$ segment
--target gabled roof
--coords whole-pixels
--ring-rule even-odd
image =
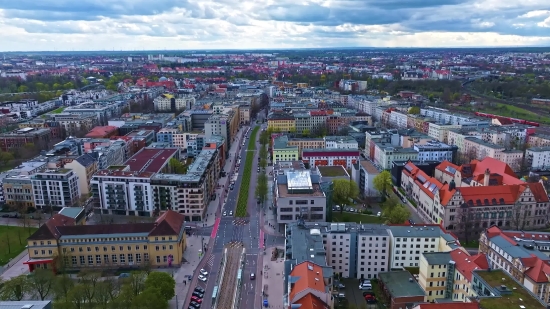
[[[175,235],[179,235],[180,232],[184,224],[185,216],[174,211],[168,210],[158,218],[155,222],[156,225],[154,229],[150,232],[150,236]]]
[[[468,281],[472,281],[472,272],[479,269],[484,270],[488,269],[489,267],[488,261],[485,254],[479,254],[471,256],[466,252],[459,248],[450,252],[452,260],[455,262],[455,267]]]
[[[451,176],[454,176],[454,172],[450,172],[454,169],[455,173],[458,170],[459,170],[460,167],[446,160],[445,160],[442,162],[437,166],[436,165],[436,169]]]
[[[320,299],[316,296],[310,293],[293,303],[294,304],[300,305],[300,309],[329,309],[330,307]]]
[[[503,199],[505,205],[513,205],[517,201],[519,196],[525,189],[525,185],[503,185],[499,186],[483,186],[463,187],[457,188],[466,203],[469,203],[471,207],[493,205],[493,198],[496,202],[496,205],[501,205],[501,199]],[[487,200],[488,204],[484,201]]]
[[[523,184],[524,182],[520,180],[510,167],[505,163],[499,160],[489,157],[485,157],[482,161],[475,160],[471,161],[469,165],[472,171],[472,176],[483,175],[487,169],[492,173],[500,174],[503,178],[502,180],[505,185],[519,184]],[[465,165],[461,167],[461,171],[462,170]]]
[[[325,293],[325,286],[323,276],[323,272],[322,267],[316,264],[307,261],[299,264],[294,267],[290,275],[298,278],[293,286],[291,291],[289,300],[293,301],[296,295],[308,289],[315,290],[319,291],[321,293]]]
[[[520,260],[524,266],[530,268],[524,272],[526,276],[535,282],[539,282],[540,283],[545,282],[549,282],[550,270],[550,261],[545,261],[541,259],[534,255],[528,258],[524,258],[520,259]]]
[[[34,233],[27,239],[32,240],[47,240],[58,239],[61,235],[56,228],[59,226],[75,225],[75,220],[66,216],[59,214],[55,214],[44,224]]]

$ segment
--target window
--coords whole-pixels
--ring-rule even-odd
[[[76,256],[73,256],[71,257],[72,261],[72,266],[76,266],[77,264],[77,260]]]
[[[165,262],[166,264],[167,260],[167,256],[163,256],[163,262]]]
[[[124,254],[120,254],[120,262],[121,264],[125,264],[125,255]]]
[[[111,246],[111,251],[115,251],[115,246]]]
[[[131,246],[126,247],[128,248],[128,251],[131,251]]]
[[[105,252],[107,251],[107,247],[104,246],[103,249],[104,253]]]
[[[117,256],[118,255],[114,254],[110,257],[112,258],[112,262],[113,264],[117,264]]]
[[[136,263],[139,264],[141,263],[141,255],[142,254],[138,253],[136,255]]]
[[[99,252],[99,247],[95,247],[95,251],[98,252]]]
[[[157,263],[160,263],[160,256],[157,256],[156,259]]]
[[[133,264],[134,260],[133,258],[133,254],[129,253],[131,254],[128,254],[128,262],[129,264]]]
[[[165,249],[166,251],[166,246],[164,244],[162,247],[163,252]]]
[[[137,250],[139,250],[139,245],[136,245],[135,248]]]
[[[96,255],[96,264],[99,265],[101,264],[101,255]]]
[[[159,251],[159,246],[156,246],[155,250],[156,248],[156,251]]]
[[[38,250],[34,250],[34,254],[37,255],[38,255]]]
[[[88,255],[88,263],[89,265],[93,265],[93,256],[92,255]]]
[[[91,247],[87,247],[87,251],[90,252],[91,252]]]
[[[144,253],[144,260],[145,262],[149,262],[149,254],[148,253]]]
[[[124,251],[123,246],[119,246],[119,251],[123,251],[123,249]]]
[[[107,264],[109,263],[109,257],[106,253],[103,257],[104,259],[104,263]]]
[[[143,248],[145,250],[147,250],[148,246],[146,245],[144,245]]]
[[[81,265],[85,265],[85,257],[84,256],[80,256],[80,263]]]
[[[173,250],[173,245],[169,245],[169,250]]]
[[[81,247],[79,247],[79,252],[83,252],[83,248]]]

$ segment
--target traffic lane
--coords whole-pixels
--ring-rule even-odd
[[[208,279],[205,283],[197,279],[197,285],[193,289],[196,287],[202,287],[205,291],[203,299],[203,304],[202,302],[201,307],[207,308],[212,306],[212,298],[214,286],[217,284],[216,280],[217,280],[221,266],[220,268],[221,259],[221,255],[217,254],[218,255],[214,255],[212,260],[211,265],[207,263],[205,270],[209,271]]]
[[[260,274],[258,274],[258,256],[255,254],[246,254],[245,265],[243,273],[243,283],[241,291],[241,307],[246,308],[255,308],[256,290],[257,280],[261,280]],[[254,274],[254,279],[251,278],[251,274]]]

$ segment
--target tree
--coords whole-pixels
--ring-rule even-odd
[[[522,230],[526,227],[527,219],[529,212],[526,207],[525,209],[522,204],[518,200],[514,205],[512,209],[511,223],[513,228],[516,230]]]
[[[408,111],[408,114],[419,115],[420,113],[420,107],[416,106],[412,106],[414,107],[410,107]]]
[[[119,294],[120,290],[120,285],[118,280],[110,278],[106,278],[108,279],[99,282],[97,286],[95,295],[94,302],[99,308],[103,309],[107,309],[110,303],[115,301]]]
[[[387,207],[383,210],[384,214],[384,215],[387,219],[388,222],[392,224],[402,224],[409,218],[410,214],[409,210],[402,204],[397,204],[396,206],[392,207]]]
[[[74,282],[68,275],[64,274],[57,276],[54,281],[53,286],[54,299],[59,300],[67,300],[69,293],[74,286]]]
[[[67,308],[82,309],[83,309],[86,303],[88,303],[88,298],[86,295],[86,291],[87,289],[84,284],[80,283],[76,285],[68,292],[67,299],[66,303],[72,305]]]
[[[162,288],[152,286],[146,289],[134,299],[133,304],[135,309],[164,309],[168,308],[168,301],[163,293]],[[168,275],[169,274],[159,272],[155,272],[151,274],[164,274]],[[172,294],[174,294],[174,290],[172,287]]]
[[[480,217],[477,216],[473,207],[469,207],[467,203],[463,203],[457,210],[455,217],[456,226],[450,226],[450,230],[455,230],[458,237],[462,239],[467,243],[474,239],[476,239],[481,231],[481,225],[479,221]],[[450,224],[453,224],[453,220],[451,220]]]
[[[22,275],[10,279],[5,282],[4,283],[0,291],[0,299],[8,301],[20,301],[28,295],[30,291],[28,281],[26,275]]]
[[[92,302],[95,296],[97,286],[102,275],[98,272],[86,270],[79,274],[80,277],[78,286],[81,286],[83,289],[83,295],[88,303]]]
[[[144,272],[136,271],[131,273],[129,278],[125,279],[124,284],[127,284],[132,295],[135,296],[139,295],[145,288],[145,282],[147,277],[148,277]]]
[[[259,198],[262,203],[267,199],[268,187],[268,182],[266,173],[262,173],[258,175],[258,176],[255,195]]]
[[[153,289],[159,289],[160,295],[167,301],[171,299],[175,296],[175,281],[173,277],[169,274],[164,272],[151,272],[147,277],[145,284],[145,291]]]
[[[392,182],[392,178],[390,172],[386,170],[384,170],[376,176],[375,176],[373,180],[373,184],[375,189],[380,192],[380,193],[384,199],[387,195],[387,192],[391,189],[393,185]]]
[[[359,189],[357,184],[354,180],[340,179],[334,179],[333,182],[333,202],[340,205],[341,213],[345,205],[351,205],[350,200],[358,198],[359,193]]]
[[[31,291],[35,292],[38,297],[43,300],[51,293],[52,287],[54,283],[55,277],[51,270],[38,268],[31,273],[28,277],[28,286]]]
[[[187,171],[187,167],[181,163],[178,159],[174,158],[171,158],[169,161],[169,167],[171,172],[177,174],[185,174]]]
[[[5,166],[7,166],[9,162],[13,160],[14,158],[13,154],[8,152],[0,152],[0,162]]]

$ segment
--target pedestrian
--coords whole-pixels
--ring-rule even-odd
[[[186,285],[186,281],[185,280],[183,281],[184,285]]]

